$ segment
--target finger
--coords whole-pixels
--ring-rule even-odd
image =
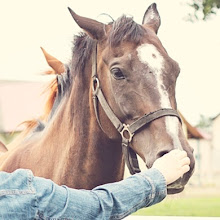
[[[187,158],[187,152],[185,151],[181,151],[178,153],[178,157],[181,159],[185,158],[186,156]]]
[[[190,170],[190,166],[188,165],[184,165],[181,170],[182,170],[182,174],[183,174],[189,171]]]
[[[184,165],[189,165],[190,163],[190,158],[188,157],[184,157],[186,158],[181,159],[181,164]]]

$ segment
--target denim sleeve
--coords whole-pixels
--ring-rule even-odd
[[[81,190],[71,189],[64,186],[60,187],[55,184],[51,181],[40,178],[35,178],[35,184],[39,202],[38,213],[40,219],[49,219],[49,217],[55,219],[75,219],[79,220],[98,219],[121,219],[141,208],[153,205],[159,202],[165,198],[167,191],[165,180],[161,173],[156,169],[151,169],[149,170],[132,176],[120,182],[108,184],[97,187],[92,190]]]
[[[37,177],[33,177],[31,171],[23,170],[18,170],[11,174],[0,172],[0,219],[49,219],[64,219],[62,220],[75,219],[80,220],[87,219],[121,219],[143,207],[150,206],[159,202],[166,197],[166,185],[165,180],[161,173],[155,169],[150,169],[150,170],[132,176],[122,181],[116,183],[103,185],[95,188],[92,190],[81,190],[71,189],[65,186],[59,186],[53,183],[52,181]]]
[[[31,171],[25,170],[17,170],[12,174],[4,172],[0,172],[0,219],[10,220],[14,220],[18,219],[20,220],[27,219],[31,219],[35,216],[37,203],[36,191],[33,185],[33,175]]]

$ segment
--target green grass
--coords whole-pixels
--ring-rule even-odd
[[[183,198],[175,199],[177,198],[171,199],[166,199],[160,203],[151,207],[142,209],[133,214],[136,215],[149,216],[199,216],[208,217],[206,216],[215,217],[220,216],[220,197],[197,197],[193,198]]]

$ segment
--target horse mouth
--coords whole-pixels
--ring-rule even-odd
[[[179,179],[172,183],[167,186],[167,193],[170,194],[176,194],[182,192],[184,189],[184,185],[182,183],[183,179],[181,178],[179,178]]]
[[[170,194],[176,194],[182,192],[184,190],[185,186],[192,175],[194,171],[194,166],[190,173],[189,172],[184,174],[183,176],[178,179],[174,182],[168,185],[167,188],[167,193]]]
[[[176,194],[180,193],[184,190],[184,186],[183,186],[179,188],[169,188],[168,186],[167,190],[167,194],[171,195],[172,194]]]
[[[171,195],[174,194],[180,193],[184,190],[184,186],[178,189],[176,188],[177,189],[170,188],[172,189],[167,188],[167,194]]]

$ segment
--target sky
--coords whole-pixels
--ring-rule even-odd
[[[49,68],[41,51],[40,46],[44,48],[51,54],[60,60],[65,63],[69,61],[71,54],[73,35],[78,33],[80,29],[69,14],[67,7],[71,7],[74,11],[80,15],[92,18],[104,22],[109,21],[107,17],[100,14],[106,13],[116,19],[123,14],[133,16],[136,22],[141,23],[144,14],[146,10],[151,3],[156,2],[159,13],[161,17],[161,26],[158,33],[159,38],[171,57],[179,63],[181,70],[180,76],[177,81],[176,94],[178,108],[188,121],[195,126],[202,114],[206,117],[213,117],[220,113],[220,102],[218,96],[220,93],[220,27],[220,13],[213,17],[208,21],[187,22],[185,18],[192,9],[182,0],[140,0],[136,1],[130,0],[113,0],[109,1],[103,0],[58,0],[8,0],[6,1],[0,0],[0,26],[1,30],[0,41],[0,80],[17,80],[42,81],[48,78],[39,74]]]

